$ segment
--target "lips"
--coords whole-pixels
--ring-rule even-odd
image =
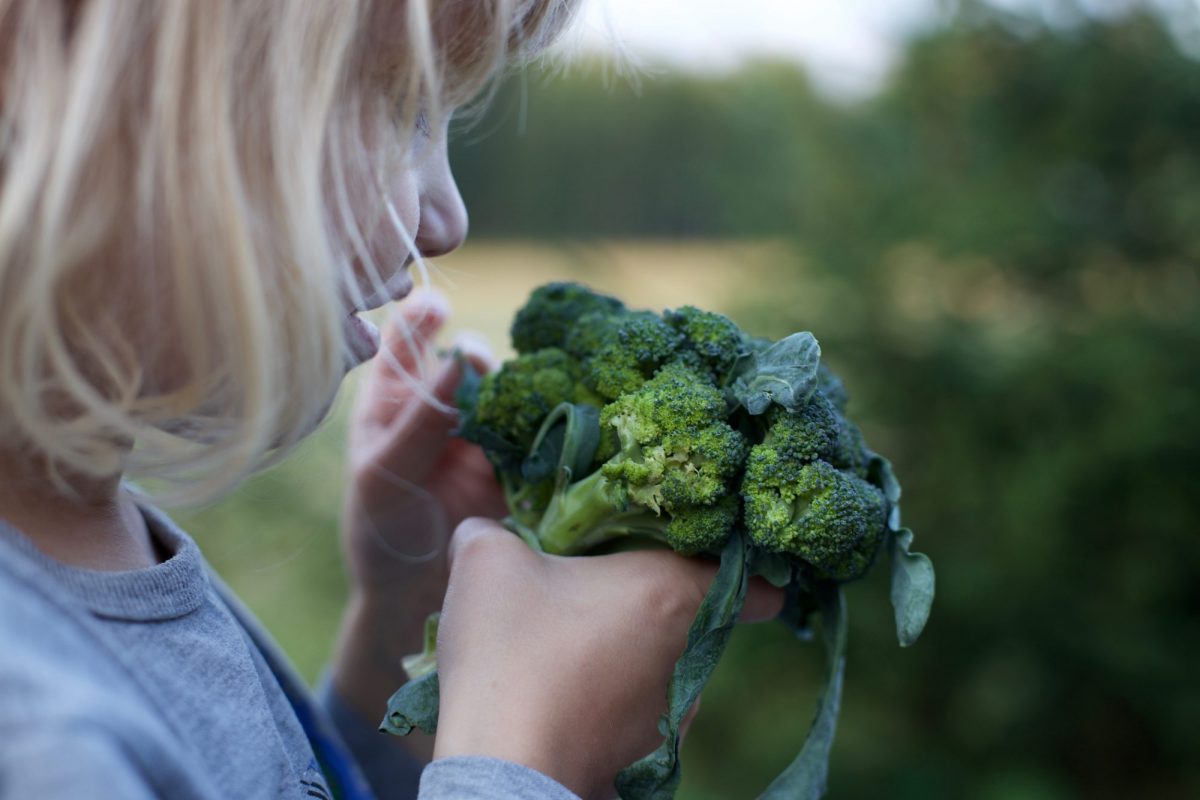
[[[363,296],[350,307],[350,312],[344,323],[344,333],[352,362],[350,368],[369,360],[377,354],[381,344],[381,333],[374,323],[359,316],[360,313],[370,311],[406,297],[413,290],[413,280],[407,269],[410,260],[380,285],[377,281],[369,285],[360,287]]]
[[[377,354],[381,345],[381,335],[378,327],[369,321],[353,314],[346,318],[344,329],[347,344],[354,361],[353,366],[369,360]]]
[[[406,262],[401,269],[392,275],[381,285],[377,282],[364,285],[360,284],[359,290],[363,295],[351,308],[352,313],[368,311],[384,306],[388,303],[400,300],[407,296],[413,289],[412,277],[407,268],[409,262]]]

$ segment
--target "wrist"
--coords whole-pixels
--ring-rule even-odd
[[[387,612],[361,595],[355,595],[349,602],[344,613],[332,662],[332,680],[335,691],[353,709],[368,719],[382,719],[387,699],[407,678],[400,664],[404,656],[420,650],[423,620]]]
[[[613,775],[606,768],[608,749],[602,742],[590,742],[580,735],[579,719],[564,719],[559,704],[544,699],[531,684],[505,682],[503,686],[485,682],[476,682],[468,687],[459,686],[452,674],[449,688],[443,680],[438,729],[433,751],[434,760],[455,757],[486,757],[521,765],[550,778],[583,798],[611,795]],[[513,697],[527,698],[521,702],[512,702]]]
[[[423,621],[416,625],[415,644],[405,648],[410,639],[409,626],[394,614],[389,617],[384,610],[357,594],[347,604],[331,666],[329,678],[332,691],[345,707],[375,729],[385,717],[388,698],[408,679],[401,666],[402,657],[420,649]],[[430,761],[433,753],[433,737],[416,732],[405,738],[390,737],[395,747],[422,763]]]

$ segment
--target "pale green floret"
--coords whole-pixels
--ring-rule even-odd
[[[691,553],[716,550],[727,537],[736,519],[737,503],[728,499],[748,448],[743,437],[724,421],[725,405],[722,392],[684,365],[670,364],[640,388],[607,405],[601,415],[601,428],[615,431],[619,449],[599,470],[555,495],[533,532],[547,552],[566,554],[582,552],[618,535],[637,535],[654,538]]]
[[[627,488],[629,500],[657,512],[685,505],[708,505],[728,493],[728,482],[738,471],[746,453],[745,439],[724,421],[725,403],[723,394],[692,369],[679,364],[669,364],[636,392],[622,396],[604,408],[601,417],[601,426],[611,426],[617,433],[622,453],[601,468],[606,478],[623,483]]]
[[[804,464],[784,456],[771,446],[759,445],[751,449],[742,488],[745,505],[745,526],[753,542],[767,551],[792,555],[812,566],[818,576],[840,581],[852,580],[864,574],[872,562],[886,529],[887,503],[881,490],[855,475],[838,469],[822,460]]]

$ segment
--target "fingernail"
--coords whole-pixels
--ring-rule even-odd
[[[450,315],[452,307],[448,296],[440,290],[429,287],[423,287],[414,290],[404,302],[411,309],[423,309],[427,313],[434,313],[445,319]]]

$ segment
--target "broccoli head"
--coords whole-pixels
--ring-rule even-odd
[[[886,531],[887,503],[882,491],[858,476],[838,469],[823,460],[803,462],[768,444],[759,444],[751,449],[741,490],[745,506],[745,525],[752,541],[766,551],[793,556],[810,565],[820,577],[841,581],[851,580],[864,574],[871,563]]]
[[[566,556],[664,544],[679,554],[717,556],[721,563],[700,608],[674,674],[660,730],[667,737],[664,746],[618,775],[621,797],[669,797],[679,781],[678,760],[660,755],[677,751],[679,728],[721,654],[743,603],[749,576],[760,576],[786,592],[781,621],[804,639],[813,634],[813,616],[820,612],[829,673],[812,731],[796,761],[766,791],[770,797],[816,796],[821,791],[841,693],[846,635],[844,600],[839,584],[863,576],[886,541],[893,560],[891,595],[900,645],[912,644],[924,626],[935,586],[929,558],[910,550],[912,532],[899,526],[900,486],[889,462],[867,448],[857,427],[846,416],[848,398],[841,382],[822,362],[817,338],[805,330],[776,341],[749,337],[726,317],[687,306],[661,314],[627,309],[620,301],[572,283],[554,283],[535,290],[512,324],[512,341],[519,355],[483,379],[465,364],[459,395],[461,436],[481,445],[495,467],[511,513],[504,524],[537,551]],[[434,732],[440,690],[435,674],[427,673],[403,686],[390,701],[385,729],[403,734],[417,727]],[[431,669],[436,628],[427,628],[427,654],[404,662],[415,673]]]

